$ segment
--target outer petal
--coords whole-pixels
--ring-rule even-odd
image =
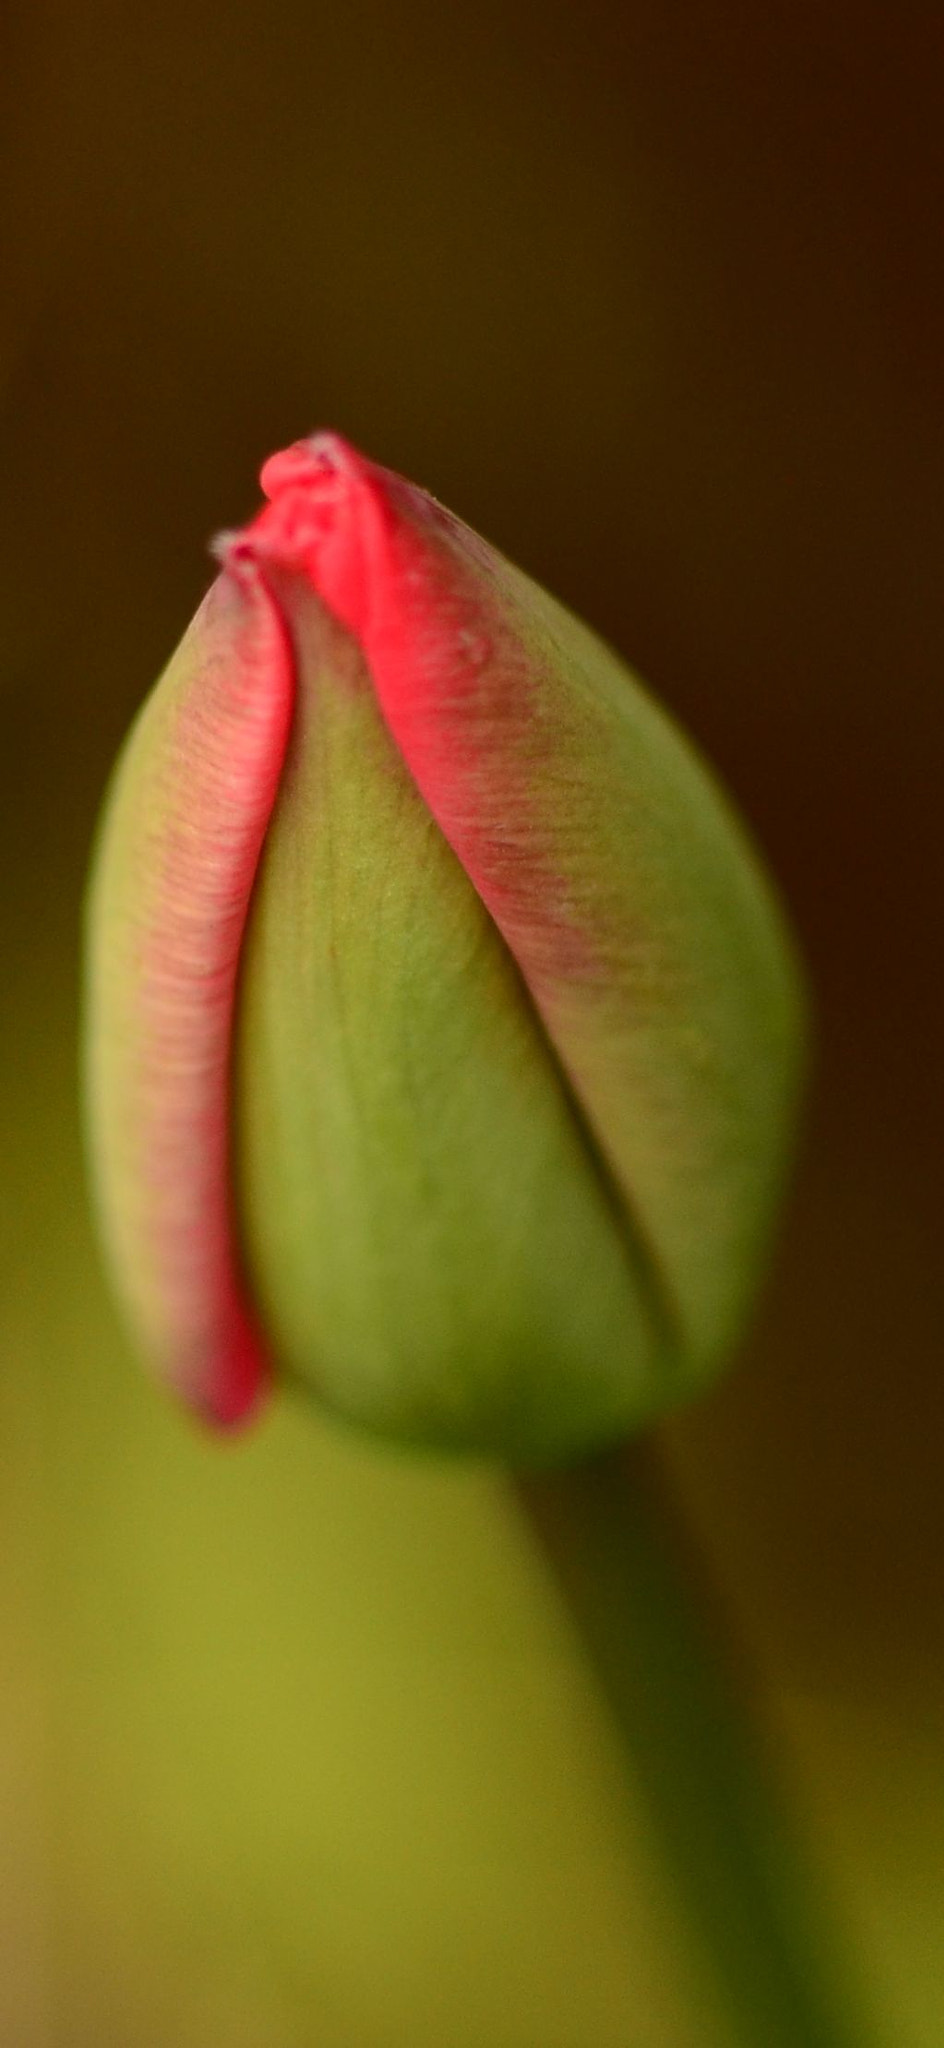
[[[235,1117],[238,1206],[253,1285],[277,1367],[352,1420],[395,1439],[498,1454],[523,1464],[557,1459],[620,1435],[675,1396],[678,1360],[640,1249],[621,1222],[608,1184],[507,947],[429,812],[386,730],[360,649],[304,581],[269,554],[264,569],[294,640],[297,680],[295,722],[249,919],[240,983]]]
[[[103,1232],[115,1279],[143,1348],[159,1374],[217,1422],[233,1423],[253,1405],[266,1376],[263,1353],[243,1280],[233,1221],[230,1089],[235,986],[250,892],[282,765],[292,709],[293,676],[282,626],[252,560],[235,551],[229,572],[218,579],[132,732],[117,771],[100,838],[90,899],[87,1041],[90,1144]]]
[[[690,1384],[722,1357],[739,1329],[781,1180],[796,1096],[800,1010],[795,971],[778,913],[746,837],[698,756],[612,653],[569,614],[423,493],[365,461],[335,436],[319,436],[271,460],[262,477],[272,502],[250,531],[260,559],[292,560],[361,643],[387,723],[419,789],[513,955],[617,1188],[631,1234],[651,1265],[664,1312],[680,1337]]]

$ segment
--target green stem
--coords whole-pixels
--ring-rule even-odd
[[[738,1708],[736,1694],[686,1571],[667,1499],[645,1452],[636,1450],[595,1458],[570,1469],[518,1481],[518,1491],[620,1729],[678,1903],[711,1966],[723,1997],[732,2048],[862,2048],[862,2029],[854,2025],[821,1955],[808,1890],[793,1861]]]

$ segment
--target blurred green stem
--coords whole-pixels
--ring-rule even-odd
[[[708,1626],[687,1571],[665,1489],[647,1452],[635,1449],[595,1458],[568,1469],[517,1481],[518,1491],[620,1730],[678,1905],[712,1965],[721,1994],[732,2048],[861,2048],[862,2038],[827,1970],[812,1901],[785,1839],[715,1634]]]

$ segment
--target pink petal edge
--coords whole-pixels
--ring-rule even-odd
[[[138,1034],[136,1175],[143,1187],[139,1223],[153,1280],[143,1307],[157,1303],[159,1364],[185,1400],[218,1427],[231,1428],[247,1420],[263,1401],[271,1375],[244,1277],[233,1207],[231,1065],[239,961],[252,888],[286,750],[294,698],[294,665],[281,617],[241,536],[223,536],[217,546],[230,596],[238,592],[238,605],[224,612],[222,659],[214,639],[221,627],[209,611],[207,661],[176,716],[171,765],[176,778],[157,849],[161,866],[155,913],[146,919],[139,936],[143,979],[135,1027]]]

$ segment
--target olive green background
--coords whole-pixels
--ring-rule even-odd
[[[74,1085],[79,898],[96,806],[119,737],[204,587],[206,535],[252,510],[257,463],[273,446],[326,423],[426,485],[611,637],[699,737],[742,800],[790,897],[817,986],[820,1049],[804,1159],[776,1275],[740,1372],[665,1440],[684,1498],[745,1639],[794,1810],[869,2002],[898,2048],[944,2043],[944,1534],[941,1241],[942,304],[939,289],[944,67],[936,9],[806,0],[443,5],[272,1],[268,7],[20,0],[3,27],[0,346],[3,458],[0,869],[0,2042],[18,2048],[715,2048],[705,1989],[678,1929],[569,1631],[494,1479],[371,1453],[283,1407],[243,1446],[208,1445],[139,1378],[103,1293],[85,1210]]]

